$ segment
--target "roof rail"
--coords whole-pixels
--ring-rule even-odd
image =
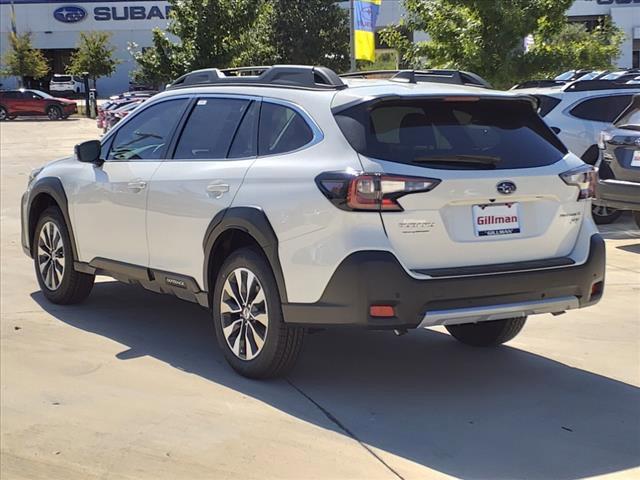
[[[275,65],[271,66],[256,66],[232,68],[222,70],[214,68],[198,70],[185,74],[167,87],[169,89],[211,85],[231,85],[247,84],[255,86],[285,87],[318,90],[332,90],[346,88],[347,86],[334,71],[325,67],[321,67],[294,65]]]
[[[530,80],[519,83],[513,86],[511,89],[512,90],[531,88],[549,88],[561,86],[566,84],[567,82],[562,80],[546,79],[541,79],[539,80]]]
[[[614,80],[578,80],[568,84],[564,89],[565,92],[569,92],[592,91],[597,90],[626,89],[640,89],[640,85],[634,84],[629,84],[617,82]]]
[[[457,70],[447,69],[428,69],[426,70],[377,70],[353,72],[339,75],[344,78],[361,78],[365,79],[369,77],[376,78],[385,78],[394,81],[405,81],[409,83],[421,83],[425,82],[454,84],[491,88],[491,84],[475,73]]]

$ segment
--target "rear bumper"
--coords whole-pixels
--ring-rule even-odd
[[[621,181],[613,179],[606,179],[597,181],[596,192],[596,198],[593,204],[601,205],[622,210],[631,210],[640,211],[640,183],[625,181]]]
[[[482,321],[541,313],[559,313],[570,308],[581,308],[597,303],[602,296],[602,287],[592,296],[592,286],[605,280],[605,246],[601,235],[595,234],[590,239],[590,249],[587,261],[583,264],[539,270],[495,273],[451,278],[416,279],[405,271],[393,254],[382,251],[365,251],[352,254],[341,263],[333,275],[320,300],[312,304],[283,304],[283,315],[287,323],[309,326],[357,326],[376,329],[402,328]],[[370,305],[394,305],[395,316],[382,318],[369,316]]]

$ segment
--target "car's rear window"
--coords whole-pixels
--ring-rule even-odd
[[[430,168],[453,169],[505,169],[538,167],[552,164],[561,159],[567,152],[566,148],[536,113],[528,100],[474,99],[457,100],[427,99],[408,99],[359,104],[336,114],[336,120],[351,145],[360,153],[369,157],[401,163],[421,165]]]
[[[59,76],[54,76],[51,81],[55,83],[60,83],[73,81],[71,76],[66,76],[63,75]]]

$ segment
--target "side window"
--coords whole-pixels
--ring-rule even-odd
[[[151,106],[136,114],[117,131],[110,150],[107,159],[123,161],[132,160],[155,160],[163,158],[164,151],[172,132],[188,101],[187,99],[176,99],[162,102]]]
[[[173,158],[190,160],[205,159],[221,159],[225,158],[234,135],[250,103],[249,100],[225,98],[202,98],[197,101],[185,125],[177,145]]]
[[[259,139],[259,155],[270,155],[290,152],[302,147],[310,142],[313,138],[313,132],[301,115],[291,108],[282,105],[263,102],[260,116]]]
[[[253,157],[257,155],[258,123],[260,111],[260,103],[254,100],[246,112],[242,121],[237,130],[228,154],[228,158],[240,158]]]
[[[574,107],[570,112],[574,116],[578,118],[589,120],[609,123],[614,121],[621,112],[628,106],[632,99],[631,95],[614,95],[603,97],[586,100]]]

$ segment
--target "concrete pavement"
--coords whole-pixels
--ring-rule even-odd
[[[237,376],[227,366],[217,348],[208,312],[198,306],[101,278],[87,302],[71,308],[46,304],[38,289],[30,260],[22,254],[19,243],[19,200],[31,168],[69,153],[76,142],[99,137],[94,121],[73,119],[63,122],[21,120],[0,123],[1,231],[0,349],[1,405],[0,472],[3,479],[169,478],[410,479],[450,477],[483,479],[516,478],[572,479],[588,477],[639,478],[640,453],[640,234],[628,219],[605,229],[608,251],[606,298],[596,307],[556,317],[545,315],[531,319],[522,333],[505,347],[489,351],[464,347],[438,329],[415,331],[400,338],[385,332],[326,332],[307,336],[299,365],[287,379],[267,382],[250,381]]]

